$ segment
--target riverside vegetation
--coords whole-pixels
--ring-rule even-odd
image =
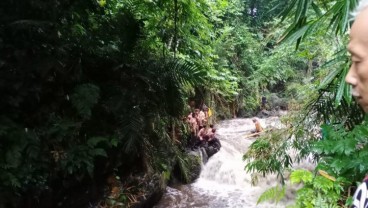
[[[188,130],[182,118],[189,114],[188,101],[194,101],[198,106],[204,101],[212,110],[215,118],[230,118],[236,116],[251,116],[258,112],[261,96],[267,96],[270,106],[276,107],[281,99],[291,111],[296,111],[293,118],[285,121],[290,127],[285,133],[263,139],[266,154],[250,155],[257,164],[252,170],[267,173],[276,172],[281,174],[292,165],[286,150],[291,147],[299,150],[299,159],[312,153],[318,162],[318,167],[337,179],[333,183],[321,186],[313,180],[319,176],[301,171],[292,174],[296,182],[303,181],[305,185],[298,194],[296,204],[303,208],[308,201],[312,207],[319,203],[332,203],[341,206],[347,203],[355,181],[359,181],[368,169],[364,157],[367,151],[365,139],[367,135],[362,112],[351,99],[348,87],[343,80],[349,65],[344,46],[347,40],[345,33],[348,27],[347,12],[356,4],[355,0],[320,1],[298,0],[287,1],[267,0],[172,0],[55,0],[51,1],[29,0],[25,1],[3,0],[0,4],[0,149],[0,207],[78,207],[99,206],[116,207],[147,206],[161,196],[150,196],[153,201],[141,202],[155,189],[163,189],[170,178],[174,166],[178,166],[185,177],[194,161],[185,152]],[[321,139],[307,130],[322,123],[325,136]],[[264,161],[277,164],[264,169]],[[334,33],[326,33],[325,27],[332,29]],[[295,135],[298,140],[291,140],[289,135]],[[283,11],[284,17],[275,18]]]

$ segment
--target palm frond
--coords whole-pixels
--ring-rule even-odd
[[[130,114],[126,115],[122,118],[121,124],[122,128],[121,129],[120,136],[122,140],[123,147],[123,151],[128,154],[135,154],[140,153],[141,150],[146,139],[145,140],[143,128],[144,128],[144,121],[143,117],[141,117],[138,110],[133,109]]]
[[[168,62],[167,67],[171,69],[169,72],[169,76],[182,85],[186,85],[189,84],[193,86],[197,84],[199,84],[203,83],[206,75],[207,75],[206,71],[200,68],[189,62],[181,61],[180,60],[176,61]]]
[[[329,69],[330,72],[329,73],[323,80],[320,84],[319,87],[319,89],[324,89],[331,84],[334,79],[342,72],[342,70],[350,65],[349,59],[347,55],[347,51],[346,48],[343,48],[339,50],[334,54],[332,59],[323,64],[320,68],[321,70],[324,69]]]
[[[342,48],[333,55],[334,58],[322,65],[320,70],[330,71],[319,84],[318,91],[318,96],[310,101],[310,102],[307,106],[307,110],[311,115],[316,114],[315,119],[329,123],[343,123],[350,128],[363,121],[364,113],[357,103],[352,100],[351,87],[345,82],[345,78],[350,66],[350,62],[347,53],[346,48]]]
[[[180,170],[181,172],[182,177],[183,175],[183,179],[185,182],[189,182],[189,165],[187,160],[183,157],[179,155],[177,155],[176,159]]]
[[[146,83],[144,95],[150,100],[150,105],[160,109],[164,112],[173,117],[177,117],[180,116],[185,106],[185,97],[187,97],[185,90],[188,86],[192,88],[204,82],[206,75],[206,71],[191,63],[179,60],[172,60],[155,61],[149,61],[142,63],[139,70],[140,74],[135,76]]]
[[[279,187],[280,186],[276,186],[269,189],[268,189],[264,192],[261,195],[258,199],[257,202],[257,204],[267,201],[275,201],[277,203],[283,198],[285,197],[285,190],[286,190],[285,186]]]
[[[283,36],[282,41],[290,37],[299,37],[297,40],[297,48],[303,36],[304,37],[307,36],[309,31],[305,27],[310,27],[311,23],[316,24],[320,24],[328,20],[330,21],[327,28],[333,31],[337,34],[343,35],[346,31],[349,25],[349,12],[353,10],[357,4],[357,0],[341,0],[335,1],[331,7],[327,8],[326,12],[322,14],[323,9],[320,9],[319,5],[318,5],[310,0],[293,0],[291,4],[284,11],[281,15],[283,16],[282,21],[286,19],[287,17],[294,16],[293,21],[289,28],[285,32]],[[314,18],[309,15],[307,15],[308,10],[310,6],[311,6],[316,15]]]

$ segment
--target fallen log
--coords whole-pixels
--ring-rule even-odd
[[[263,132],[255,132],[257,133],[253,133],[246,135],[245,134],[245,138],[250,137],[257,136],[261,134]]]
[[[265,129],[264,131],[252,133],[244,136],[246,137],[244,138],[250,137],[259,136],[259,135],[272,130],[273,129]]]

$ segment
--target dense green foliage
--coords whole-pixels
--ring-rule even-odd
[[[267,33],[257,34],[250,32],[263,26],[262,21],[272,19],[273,13],[256,16],[247,12],[248,8],[254,8],[254,1],[223,0],[215,1],[202,0],[195,2],[187,0],[163,1],[119,0],[103,1],[57,1],[45,2],[36,0],[20,1],[7,0],[0,3],[0,89],[2,96],[0,103],[0,152],[0,207],[81,207],[101,199],[105,179],[111,175],[119,175],[122,183],[128,183],[131,175],[162,173],[168,177],[172,165],[177,162],[185,174],[187,163],[182,150],[186,143],[182,118],[188,113],[187,102],[189,98],[197,101],[196,108],[204,101],[220,116],[228,116],[246,105],[249,110],[256,109],[260,95],[259,86],[261,82],[254,74],[259,69],[266,71],[271,62],[262,63],[262,56],[268,54],[261,42]],[[282,69],[275,79],[271,73],[263,75],[261,80],[272,79],[276,80],[268,86],[262,84],[263,88],[272,88],[276,83],[287,80]],[[128,190],[122,190],[122,204],[129,203]],[[259,19],[250,25],[251,18]],[[252,85],[247,80],[254,80]]]
[[[179,150],[169,135],[168,127],[174,128],[179,125],[186,104],[187,90],[205,82],[206,71],[194,63],[158,55],[142,46],[141,40],[145,36],[143,19],[139,19],[128,7],[116,2],[109,2],[103,5],[93,1],[58,1],[47,3],[36,1],[2,1],[0,38],[1,64],[1,90],[3,98],[0,103],[1,109],[0,128],[1,139],[0,148],[1,152],[0,173],[1,182],[0,207],[82,207],[101,196],[102,185],[109,174],[117,173],[123,177],[131,173],[149,172],[153,169],[160,171],[166,170],[161,164],[170,163],[170,158],[180,157]]]
[[[330,179],[320,175],[315,176],[310,172],[302,169],[292,172],[290,179],[292,184],[298,183],[303,183],[303,187],[297,191],[296,203],[296,207],[328,207],[332,208],[335,207],[339,207],[339,203],[341,199],[340,195],[343,189],[340,183],[342,183],[341,179]]]
[[[243,157],[251,162],[247,165],[246,170],[267,173],[284,173],[291,168],[293,164],[306,157],[313,156],[316,165],[315,172],[327,171],[328,178],[338,178],[326,185],[327,179],[317,174],[309,174],[311,180],[304,181],[304,186],[297,193],[295,207],[342,207],[349,206],[351,194],[356,182],[362,180],[367,171],[365,159],[366,153],[366,139],[368,134],[363,112],[357,104],[352,100],[351,87],[346,84],[344,80],[350,65],[350,59],[346,52],[347,37],[345,33],[349,26],[349,13],[357,4],[357,0],[341,1],[316,1],[294,0],[284,11],[283,20],[290,19],[292,23],[284,33],[283,41],[297,45],[298,50],[305,50],[304,45],[311,45],[311,40],[332,37],[336,42],[329,47],[335,52],[331,57],[323,53],[314,54],[317,59],[324,59],[323,63],[316,72],[312,73],[313,78],[307,86],[307,90],[302,90],[298,85],[292,85],[287,89],[294,94],[304,98],[302,111],[295,113],[291,117],[284,119],[288,129],[284,130],[284,135],[288,132],[288,136],[272,135],[260,138]],[[290,156],[290,151],[298,153],[287,163],[279,163]],[[306,173],[301,170],[292,170],[291,181],[295,179],[295,173]],[[271,191],[265,193],[263,200],[279,196],[270,196]],[[258,143],[273,143],[273,145],[259,148]],[[271,162],[269,158],[273,158],[272,163],[279,162],[276,166],[265,166]],[[312,54],[315,47],[307,48],[307,53]],[[321,33],[327,27],[332,33]],[[265,152],[261,155],[255,154],[257,147],[259,152]],[[296,88],[299,92],[295,93]]]
[[[345,180],[344,188],[360,178],[367,169],[362,160],[365,154],[365,124],[359,125],[363,119],[362,110],[351,100],[350,89],[343,80],[350,63],[345,49],[346,39],[343,35],[348,27],[347,13],[357,1],[318,1],[296,0],[289,1],[263,0],[172,0],[105,0],[49,1],[31,0],[23,1],[5,0],[0,3],[0,90],[2,97],[0,104],[0,207],[82,207],[101,200],[106,179],[111,175],[119,175],[122,183],[134,186],[132,177],[160,174],[167,180],[173,165],[177,164],[187,180],[191,165],[185,157],[186,129],[183,119],[189,112],[188,101],[195,100],[198,108],[204,103],[213,109],[214,117],[226,118],[242,115],[253,115],[258,110],[261,96],[265,96],[270,100],[282,100],[293,110],[304,109],[286,122],[290,128],[284,132],[275,131],[254,143],[244,158],[253,161],[247,165],[248,171],[277,172],[281,177],[294,161],[287,150],[294,149],[298,150],[296,161],[312,153],[319,162],[319,168]],[[131,203],[132,189],[121,190],[121,207]],[[328,134],[321,139],[312,129],[321,122],[327,123],[322,128]],[[305,194],[307,200],[317,202],[328,188],[322,187],[317,195]],[[313,189],[318,184],[310,183],[304,189]],[[344,157],[354,158],[354,162],[348,164]],[[276,18],[282,11],[285,15],[281,20]],[[325,28],[330,28],[334,33],[325,33]],[[304,203],[301,194],[297,202]],[[293,19],[285,18],[292,13]]]

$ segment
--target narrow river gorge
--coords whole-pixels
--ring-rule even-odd
[[[176,187],[167,187],[166,192],[158,204],[153,208],[189,208],[193,207],[200,208],[223,208],[227,207],[234,208],[251,208],[255,207],[262,208],[272,208],[285,207],[293,203],[293,191],[288,190],[285,199],[278,203],[262,203],[257,205],[257,201],[259,197],[263,192],[279,183],[276,177],[272,175],[260,178],[259,182],[253,186],[251,184],[251,174],[245,172],[244,168],[246,164],[242,159],[243,155],[251,144],[256,138],[244,138],[249,132],[254,129],[254,125],[249,117],[243,119],[235,119],[222,121],[216,126],[218,130],[217,135],[222,144],[221,150],[209,159],[207,163],[203,165],[201,175],[194,183],[185,185],[179,185]],[[263,127],[270,128],[283,128],[278,117],[269,117],[271,118],[259,119]]]

